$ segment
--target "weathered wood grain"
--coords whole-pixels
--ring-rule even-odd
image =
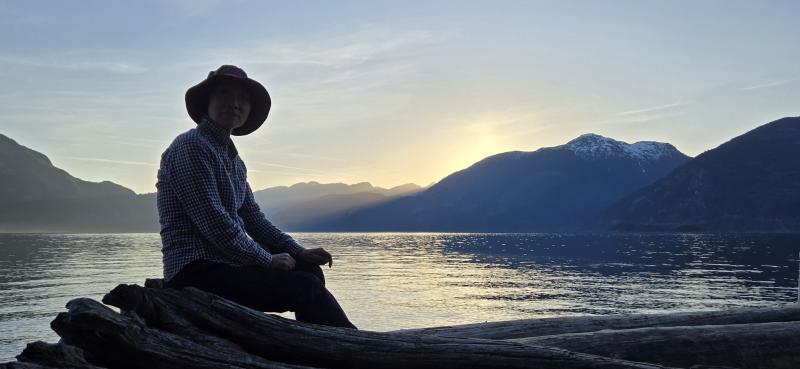
[[[417,329],[400,330],[391,332],[396,334],[429,335],[453,337],[495,339],[500,340],[572,333],[591,332],[606,329],[628,329],[654,327],[713,325],[777,322],[800,321],[800,305],[792,304],[778,307],[738,309],[719,311],[709,311],[662,314],[643,314],[600,316],[579,316],[503,321]]]
[[[120,285],[104,297],[103,302],[140,315],[148,326],[182,335],[193,327],[209,335],[217,336],[236,343],[249,352],[275,361],[320,367],[341,368],[521,368],[658,368],[662,366],[614,359],[555,348],[500,341],[473,339],[399,335],[301,323],[256,311],[193,288],[177,289],[154,289],[133,285]]]
[[[67,305],[68,312],[60,313],[50,325],[66,343],[83,349],[88,359],[94,363],[113,368],[150,368],[155,369],[182,368],[298,368],[298,366],[276,363],[243,351],[224,350],[219,347],[212,349],[176,335],[148,327],[134,314],[120,314],[92,299],[81,298],[70,301]]]
[[[121,308],[121,314],[94,300],[78,298],[67,303],[68,312],[59,314],[50,326],[63,338],[58,344],[31,342],[15,362],[0,364],[0,369],[79,368],[83,369],[118,368],[407,368],[654,368],[677,367],[698,369],[727,368],[799,368],[800,362],[800,307],[793,305],[770,308],[672,314],[553,318],[386,332],[372,332],[308,324],[256,311],[193,288],[165,290],[158,280],[148,280],[149,288],[132,285],[120,285],[104,297],[103,302]]]
[[[665,365],[683,367],[699,364],[759,369],[763,368],[788,369],[800,368],[800,322],[774,322],[745,324],[642,328],[621,330],[604,330],[596,332],[567,334],[516,339],[511,340],[517,342],[558,347],[570,350],[629,360],[644,360]]]
[[[53,344],[40,341],[36,341],[28,344],[21,354],[17,356],[17,360],[25,363],[39,365],[45,367],[65,368],[86,369],[102,369],[102,367],[93,365],[86,360],[83,350],[79,348],[62,343]]]

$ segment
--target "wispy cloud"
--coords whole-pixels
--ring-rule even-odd
[[[174,114],[169,110],[179,103],[171,102],[158,92],[108,89],[99,91],[91,91],[88,87],[86,91],[76,90],[20,90],[7,94],[0,94],[0,106],[7,124],[12,125],[46,127],[49,135],[66,139],[76,139],[107,132],[117,136],[109,138],[123,142],[144,141],[148,138],[155,140],[164,140],[157,132],[157,126],[162,130],[169,130],[169,127],[178,127],[187,120],[178,113]]]
[[[66,142],[93,145],[99,147],[104,147],[110,143],[115,146],[123,145],[151,149],[161,149],[166,143],[162,140],[138,137],[97,134],[89,134],[80,136],[66,137],[51,134],[42,137],[54,142]]]
[[[677,102],[679,103],[674,103],[657,106],[650,107],[638,109],[629,110],[616,113],[615,115],[621,116],[625,116],[636,115],[661,111],[683,106],[688,105],[688,103],[684,102]]]
[[[278,168],[289,169],[300,171],[315,173],[326,173],[326,172],[315,169],[284,165],[280,164],[264,162],[256,161],[248,161],[248,163],[264,166],[274,167]]]
[[[329,171],[325,171],[316,169],[294,166],[273,163],[256,161],[248,161],[247,164],[254,164],[259,166],[263,166],[291,170],[288,173],[283,170],[282,174],[304,174],[325,175],[329,175],[334,174]],[[353,174],[344,172],[340,170],[337,170],[334,175],[339,176],[352,177],[354,178],[360,176]],[[247,171],[250,171],[249,167]],[[269,172],[273,172],[271,169]]]
[[[682,112],[648,112],[647,114],[643,113],[607,119],[594,122],[595,124],[602,125],[629,124],[638,123],[644,123],[682,115]]]
[[[793,82],[800,81],[800,78],[791,78],[787,79],[777,80],[753,85],[739,89],[742,91],[746,91],[760,89],[776,87],[788,84]]]
[[[217,50],[202,61],[205,66],[209,61],[221,63],[236,59],[240,64],[251,65],[266,64],[274,66],[281,65],[293,67],[304,66],[316,66],[330,68],[349,68],[380,60],[386,61],[403,56],[412,56],[422,51],[421,47],[433,45],[446,40],[451,35],[421,30],[398,32],[393,30],[368,28],[353,33],[325,38],[317,41],[290,42],[250,45],[228,50]]]
[[[249,147],[240,149],[240,152],[246,152],[246,156],[251,157],[272,157],[276,156],[315,160],[329,162],[345,162],[347,159],[326,155],[321,155],[297,152],[300,151],[308,151],[308,147],[296,144],[292,144],[287,142],[270,142],[268,150],[261,146],[254,148]]]
[[[147,71],[148,69],[141,65],[134,63],[119,61],[74,61],[64,65],[64,68],[80,70],[103,70],[116,73],[142,73]]]
[[[273,154],[278,155],[307,159],[318,160],[336,162],[345,162],[346,160],[342,158],[333,157],[320,155],[307,154],[293,153],[282,153],[278,152]]]
[[[416,85],[422,80],[415,75],[421,72],[418,64],[423,59],[422,54],[435,50],[435,46],[451,37],[453,33],[422,30],[400,31],[376,27],[366,27],[357,31],[313,40],[282,41],[244,45],[222,50],[200,51],[186,59],[191,68],[197,68],[198,60],[205,67],[233,62],[246,68],[249,74],[260,77],[267,76],[269,85],[276,94],[273,107],[277,117],[288,122],[284,127],[289,130],[330,129],[372,121],[394,114],[393,110],[400,106],[398,102],[407,99],[421,88]]]
[[[63,158],[65,159],[78,161],[91,162],[119,165],[132,165],[139,166],[158,167],[158,164],[145,162],[135,161],[116,160],[86,157],[76,157],[68,156]]]
[[[118,60],[111,58],[104,60],[104,58],[90,53],[84,57],[78,58],[64,55],[42,56],[30,56],[4,53],[6,54],[0,54],[0,65],[5,64],[21,65],[28,67],[54,69],[81,70],[98,70],[115,73],[129,74],[146,72],[148,69],[141,65],[133,62]]]

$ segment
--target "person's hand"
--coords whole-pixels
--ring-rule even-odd
[[[272,255],[272,260],[269,266],[272,269],[282,270],[286,271],[290,271],[294,269],[295,265],[295,260],[292,256],[287,253],[281,253]]]
[[[306,249],[302,251],[297,255],[298,259],[312,264],[319,265],[323,265],[327,263],[329,266],[329,268],[332,267],[332,257],[330,253],[321,248],[315,248],[313,249]]]

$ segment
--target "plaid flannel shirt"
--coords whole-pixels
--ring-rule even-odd
[[[257,265],[268,266],[272,259],[271,253],[287,252],[295,257],[303,249],[293,238],[281,231],[268,221],[255,201],[250,187],[246,180],[246,167],[240,158],[227,130],[205,117],[197,127],[178,136],[162,155],[157,184],[157,202],[161,230],[164,277],[168,282],[185,266],[194,260],[205,260],[235,265]]]

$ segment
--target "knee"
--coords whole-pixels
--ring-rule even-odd
[[[291,297],[292,304],[295,308],[293,310],[315,305],[321,296],[323,296],[328,292],[320,280],[315,276],[306,272],[294,272],[292,284],[290,288],[293,290]]]
[[[302,272],[310,274],[317,278],[321,282],[324,287],[325,283],[325,278],[322,269],[319,265],[303,262],[297,262],[295,269],[298,272]]]
[[[303,271],[297,271],[295,276],[295,280],[296,288],[303,291],[314,292],[324,288],[323,281],[318,277],[312,273]]]

